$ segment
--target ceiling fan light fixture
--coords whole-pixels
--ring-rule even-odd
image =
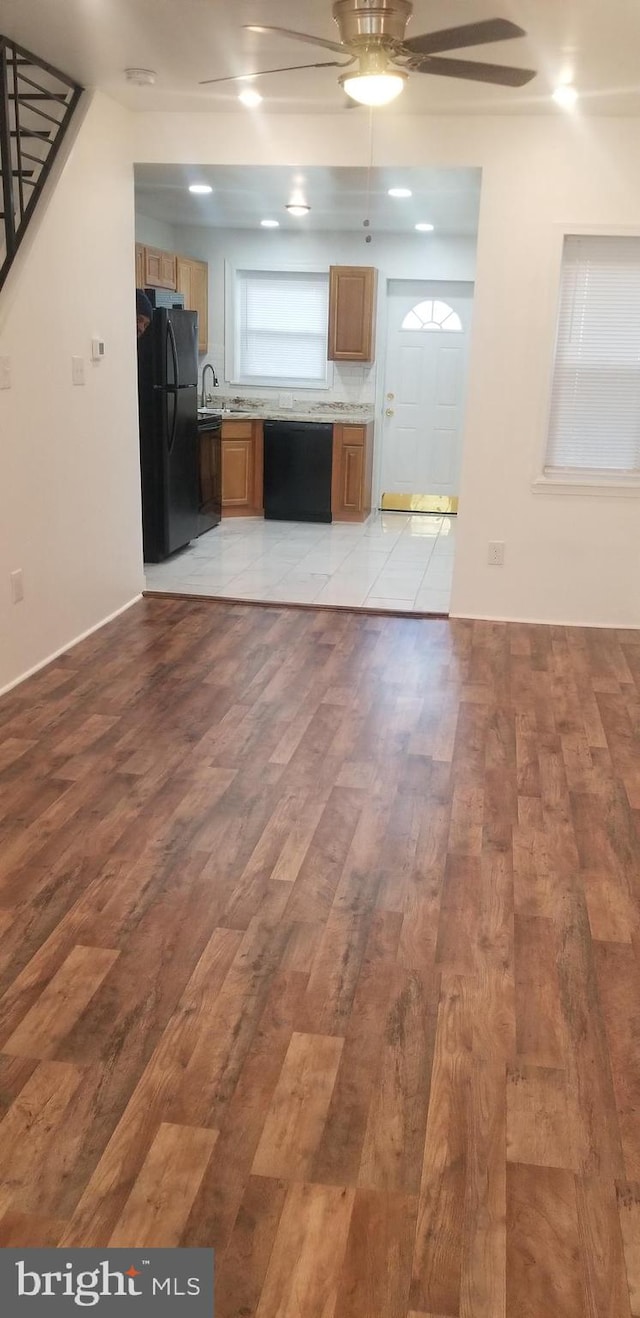
[[[295,217],[304,217],[309,213],[311,208],[309,205],[301,203],[290,203],[285,207],[289,214]]]
[[[396,69],[392,71],[371,73],[363,72],[355,74],[343,75],[339,80],[346,94],[354,100],[367,106],[376,107],[387,105],[397,98],[404,89],[407,78],[407,74],[402,71]]]

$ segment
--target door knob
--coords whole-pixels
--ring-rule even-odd
[[[390,417],[394,416],[394,409],[390,408],[386,408],[386,417]]]

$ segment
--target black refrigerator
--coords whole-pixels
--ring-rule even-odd
[[[198,332],[196,312],[161,308],[154,311],[152,322],[138,343],[138,373],[144,557],[147,562],[161,561],[196,537],[199,531],[199,497],[197,407]]]

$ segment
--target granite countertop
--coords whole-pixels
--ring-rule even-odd
[[[324,422],[363,425],[371,423],[374,419],[374,410],[372,406],[338,403],[331,403],[303,406],[298,405],[291,408],[281,408],[267,402],[257,401],[255,405],[248,405],[244,409],[240,403],[228,407],[230,400],[220,399],[220,406],[209,405],[211,411],[199,409],[199,418],[204,419],[214,412],[222,413],[222,420],[277,420],[299,422]]]

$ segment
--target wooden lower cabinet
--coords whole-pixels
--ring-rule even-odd
[[[222,421],[222,516],[260,516],[263,511],[263,427],[261,421],[243,420]],[[332,516],[335,521],[363,522],[371,511],[373,441],[373,425],[360,426],[336,424],[333,430],[332,481]]]
[[[262,422],[246,421],[223,421],[221,445],[222,449],[222,516],[258,516],[263,511],[263,431]]]
[[[332,516],[334,521],[364,521],[371,511],[373,440],[373,425],[361,426],[335,424],[334,428],[332,470]]]

